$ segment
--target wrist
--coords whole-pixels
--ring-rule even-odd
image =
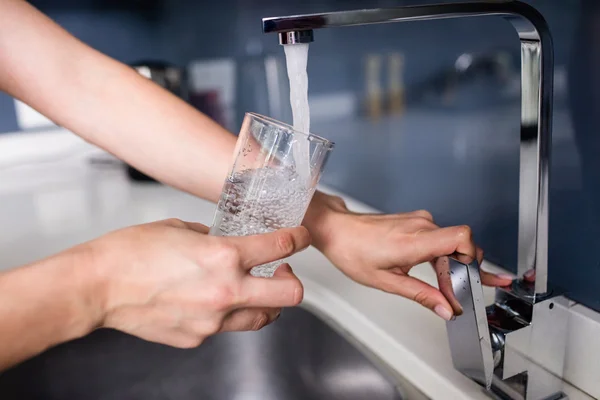
[[[310,231],[313,246],[324,253],[331,245],[335,227],[339,225],[340,218],[349,213],[347,208],[343,199],[337,196],[330,195],[317,191],[314,196],[309,206],[302,224]]]
[[[87,335],[101,324],[102,318],[102,304],[99,298],[100,288],[99,280],[95,271],[93,254],[88,245],[80,245],[58,255],[58,259],[55,265],[56,270],[54,274],[60,281],[55,284],[65,295],[64,305],[65,309],[65,331],[63,335],[63,340],[70,340]]]
[[[86,335],[96,327],[97,315],[88,300],[87,278],[83,278],[81,270],[87,268],[82,263],[83,253],[78,249],[73,249],[32,264],[0,273],[0,315],[3,321],[0,327],[0,344],[10,343],[10,345],[0,346],[0,371],[54,346]]]

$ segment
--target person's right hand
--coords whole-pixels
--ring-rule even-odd
[[[251,267],[284,258],[309,246],[310,238],[306,228],[283,229],[269,234],[240,237],[223,237],[207,236],[208,228],[204,225],[172,219],[122,229],[83,245],[91,256],[94,278],[87,299],[95,313],[97,326],[113,328],[147,340],[184,348],[199,346],[206,337],[219,332],[260,329],[278,317],[281,307],[295,306],[302,301],[303,287],[288,265],[282,265],[273,277],[268,279],[254,277],[249,274]]]

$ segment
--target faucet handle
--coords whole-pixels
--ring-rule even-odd
[[[449,270],[453,292],[463,310],[462,314],[447,322],[447,330],[453,363],[457,370],[482,385],[489,390],[492,384],[494,365],[491,342],[478,262],[459,255],[449,256]]]

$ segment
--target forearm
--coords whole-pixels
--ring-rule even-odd
[[[0,88],[19,98],[63,126],[157,179],[179,189],[212,201],[217,201],[232,160],[236,138],[209,118],[140,75],[131,68],[107,57],[83,44],[24,1],[6,0],[0,3]],[[317,193],[304,223],[320,244],[325,213],[329,210],[328,196]]]
[[[60,343],[83,336],[91,331],[98,316],[92,315],[97,308],[91,305],[84,295],[86,282],[81,271],[87,267],[84,263],[84,259],[76,249],[33,264],[0,273],[0,371],[1,371],[49,348]]]
[[[132,69],[90,48],[73,37],[24,1],[6,0],[0,3],[0,88],[30,105],[56,122],[162,182],[204,198],[215,201],[220,193],[225,176],[230,165],[235,144],[235,137],[209,118],[140,75]]]

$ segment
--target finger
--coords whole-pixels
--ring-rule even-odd
[[[288,228],[265,234],[239,237],[231,237],[225,238],[237,248],[243,267],[249,269],[255,266],[285,258],[299,251],[304,249],[310,245],[310,236],[305,227],[299,227],[295,228]]]
[[[446,298],[439,290],[424,282],[412,277],[404,275],[399,275],[382,270],[379,279],[373,286],[390,293],[396,294],[409,299],[413,300],[435,312],[437,315],[446,320],[450,320],[454,314],[453,309]]]
[[[476,247],[472,239],[472,234],[471,229],[467,226],[456,226],[452,227],[442,228],[429,231],[418,231],[414,236],[412,257],[408,257],[407,264],[414,265],[429,261],[437,257],[446,256],[456,253],[462,254],[472,258],[476,258]],[[404,253],[406,249],[401,249]]]
[[[409,213],[398,214],[400,215],[410,217],[417,217],[422,218],[431,222],[434,222],[434,219],[432,215],[429,211],[425,210],[416,210],[418,211],[407,212]]]
[[[476,257],[479,264],[480,266],[483,261],[484,257],[484,251],[480,247],[476,247]]]
[[[272,277],[289,278],[290,276],[295,277],[295,276],[291,267],[288,263],[283,263],[276,269]]]
[[[415,232],[430,231],[440,229],[440,227],[434,223],[426,219],[422,218],[411,218],[405,219],[402,223],[404,229],[408,229]]]
[[[258,330],[266,326],[276,320],[279,316],[282,310],[278,308],[246,308],[234,311],[226,317],[220,332],[237,331],[243,331]]]
[[[508,286],[512,283],[513,279],[512,275],[504,274],[493,274],[480,269],[480,275],[482,283],[487,286],[499,287],[503,287]]]
[[[535,282],[536,277],[536,273],[535,269],[531,269],[526,272],[525,273],[523,277],[525,281],[532,283]]]
[[[432,262],[433,267],[437,274],[439,289],[448,301],[452,308],[455,315],[461,315],[463,311],[461,304],[456,297],[452,286],[450,266],[448,258],[444,256],[436,259]]]
[[[267,279],[250,276],[244,278],[241,289],[242,306],[251,307],[266,307],[273,308],[290,307],[298,305],[302,301],[304,290],[300,281],[291,271],[288,273],[282,272],[288,276],[280,276]]]

